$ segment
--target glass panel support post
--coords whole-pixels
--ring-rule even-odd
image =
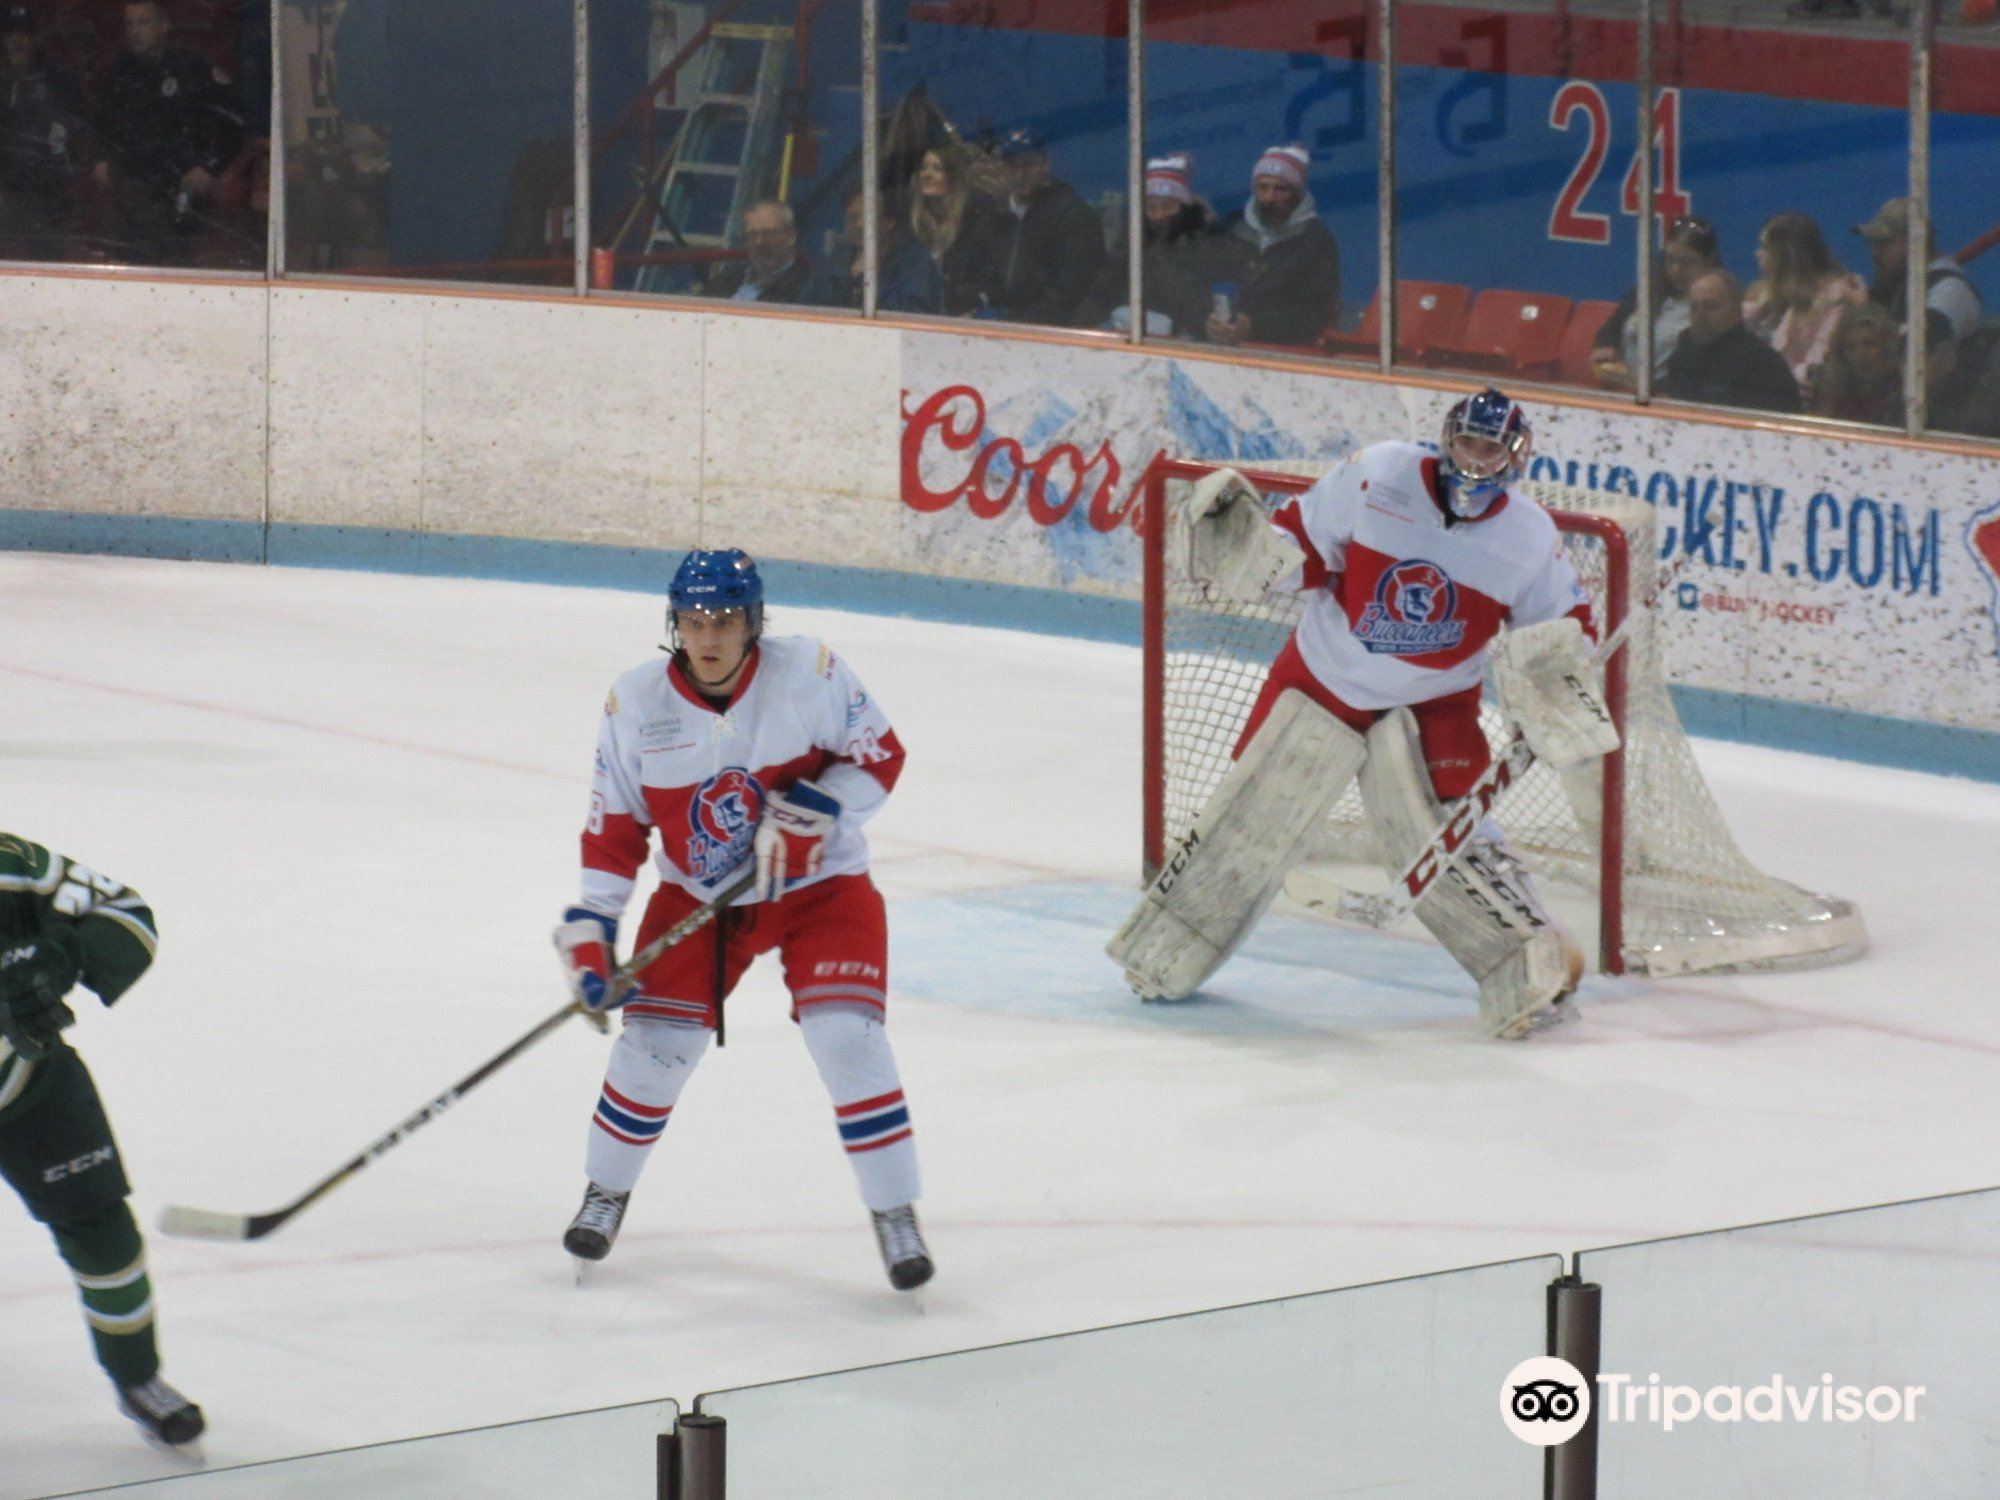
[[[1128,338],[1134,344],[1144,342],[1144,318],[1145,148],[1144,144],[1145,102],[1144,36],[1146,9],[1145,0],[1127,0],[1128,101],[1127,106],[1127,186],[1126,227],[1129,329]]]
[[[1600,1416],[1596,1401],[1600,1368],[1602,1288],[1572,1272],[1553,1279],[1547,1290],[1547,1354],[1567,1361],[1581,1373],[1592,1396],[1592,1409],[1584,1426],[1568,1440],[1545,1450],[1543,1500],[1596,1500],[1597,1447]]]
[[[286,190],[284,93],[283,0],[270,0],[271,54],[271,92],[268,121],[266,280],[276,282],[285,272]]]
[[[861,188],[863,196],[862,252],[863,264],[862,317],[872,319],[878,315],[881,194],[879,153],[880,133],[879,0],[863,0],[861,18]]]
[[[1648,404],[1653,395],[1655,277],[1657,273],[1653,251],[1655,207],[1654,145],[1655,129],[1654,30],[1657,23],[1656,0],[1641,0],[1637,37],[1635,90],[1638,112],[1636,251],[1636,283],[1638,288],[1634,316],[1638,317],[1637,367],[1633,372],[1635,401]]]
[[[1904,356],[1905,431],[1914,437],[1924,429],[1927,413],[1927,298],[1928,262],[1933,253],[1929,238],[1930,138],[1934,24],[1934,8],[1929,2],[1910,6],[1909,75],[1909,136],[1905,343]]]
[[[658,1500],[724,1500],[726,1493],[726,1423],[723,1417],[696,1411],[679,1416],[672,1434],[660,1437],[658,1451],[659,1477]]]
[[[573,156],[572,230],[573,242],[573,290],[578,297],[587,296],[591,286],[591,213],[589,0],[572,0],[574,69],[572,134]]]
[[[1394,364],[1398,333],[1396,287],[1395,162],[1396,100],[1395,0],[1374,0],[1377,16],[1378,92],[1378,243],[1377,248],[1378,368],[1387,373]]]

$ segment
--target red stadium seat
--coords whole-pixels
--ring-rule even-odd
[[[1570,298],[1494,289],[1480,292],[1459,334],[1431,346],[1432,361],[1456,367],[1496,370],[1517,376],[1548,376],[1554,374],[1572,307]]]
[[[1398,355],[1402,358],[1423,358],[1442,341],[1457,333],[1471,302],[1470,289],[1462,285],[1419,281],[1397,281]],[[1330,353],[1372,356],[1378,352],[1380,333],[1379,291],[1368,305],[1357,328],[1352,333],[1330,333],[1322,337],[1322,347]]]
[[[1618,305],[1612,301],[1584,300],[1575,303],[1562,339],[1555,378],[1562,383],[1589,387],[1595,385],[1591,356],[1598,333]]]

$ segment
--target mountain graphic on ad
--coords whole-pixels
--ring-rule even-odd
[[[1968,524],[1966,537],[1968,548],[1983,572],[1989,593],[1989,613],[1994,624],[1996,655],[2000,655],[2000,503],[1974,513]]]

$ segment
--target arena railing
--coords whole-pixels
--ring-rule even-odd
[[[576,1493],[686,1500],[1011,1500],[1023,1495],[1119,1500],[1400,1494],[1530,1500],[1682,1500],[1695,1495],[1813,1496],[1813,1500],[1929,1500],[2000,1493],[2000,1404],[1992,1396],[1991,1350],[2000,1344],[2000,1187],[1597,1249],[1539,1256],[702,1394],[689,1413],[664,1400],[71,1494],[137,1493],[165,1500],[327,1500],[331,1497],[469,1495],[498,1500]],[[1561,1356],[1596,1393],[1586,1422],[1558,1445],[1521,1442],[1501,1414],[1526,1359]]]

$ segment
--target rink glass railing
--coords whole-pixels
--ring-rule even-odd
[[[1940,1500],[2000,1493],[2000,1417],[1991,1352],[2000,1345],[2000,1188],[1579,1252],[1569,1276],[1554,1254],[704,1394],[686,1418],[667,1400],[81,1493],[155,1492],[164,1500],[315,1500],[336,1496],[676,1495],[682,1500],[1003,1500],[1080,1495],[1095,1500],[1376,1495],[1652,1500],[1731,1494],[1840,1500]],[[1559,1349],[1597,1379],[1598,1406],[1584,1432],[1554,1451],[1519,1442],[1501,1420],[1502,1385],[1522,1360]]]

